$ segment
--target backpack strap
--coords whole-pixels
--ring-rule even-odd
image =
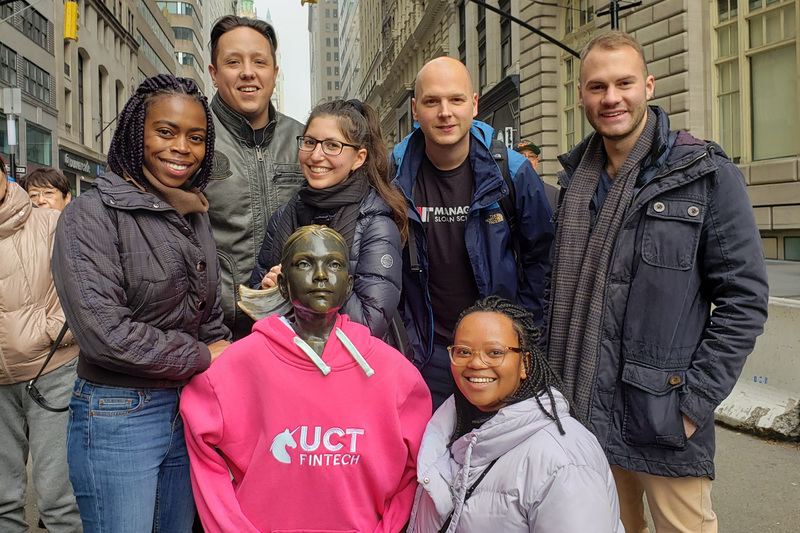
[[[509,193],[497,201],[510,230],[512,247],[517,266],[517,276],[519,282],[523,281],[524,277],[518,233],[519,228],[516,213],[516,193],[509,169],[507,148],[504,143],[497,139],[493,139],[490,146],[490,152],[500,170]]]

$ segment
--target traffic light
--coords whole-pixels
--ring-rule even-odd
[[[64,3],[65,8],[64,29],[64,39],[78,41],[77,32],[79,27],[77,23],[79,16],[77,3],[73,1],[68,1]]]

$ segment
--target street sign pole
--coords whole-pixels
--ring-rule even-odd
[[[16,180],[17,175],[16,162],[17,136],[16,119],[22,112],[21,88],[3,88],[3,107],[4,111],[7,115],[7,129],[9,153],[10,172],[12,179]]]

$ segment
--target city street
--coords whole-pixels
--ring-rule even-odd
[[[800,526],[800,444],[769,441],[717,426],[717,478],[713,486],[712,497],[714,508],[719,518],[719,532],[724,533],[796,533]],[[34,525],[31,531],[40,531],[35,526],[39,516],[32,496],[33,490],[29,485],[29,496],[26,511],[29,523]]]

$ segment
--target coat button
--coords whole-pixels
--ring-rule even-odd
[[[198,311],[202,311],[205,309],[206,305],[206,301],[204,300],[202,301],[200,301],[197,307]]]
[[[658,213],[665,211],[666,205],[662,202],[656,202],[653,206],[653,210]]]
[[[428,484],[430,481],[431,480],[427,477],[426,476],[423,480],[424,485],[425,484]]]
[[[669,384],[674,386],[680,384],[681,382],[681,377],[676,375],[669,378]]]
[[[159,208],[160,206],[160,204],[156,203],[154,203],[153,206],[153,208]]]
[[[700,214],[700,209],[696,206],[690,206],[687,211],[688,211],[689,216],[694,217],[695,217]]]
[[[196,266],[198,272],[204,272],[206,268],[206,263],[203,261],[199,261]]]

